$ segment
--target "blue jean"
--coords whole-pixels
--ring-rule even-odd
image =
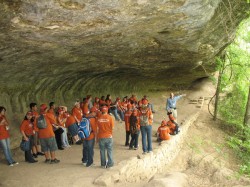
[[[101,159],[101,166],[113,167],[112,166],[114,165],[113,158],[113,139],[111,138],[102,138],[100,139],[99,140],[100,155]],[[107,151],[108,162],[106,164],[106,149]]]
[[[131,148],[133,148],[134,145],[134,148],[138,148],[138,140],[140,132],[139,132],[135,134],[131,134],[131,140],[129,146]]]
[[[61,128],[65,131],[61,134],[62,146],[63,147],[68,147],[69,145],[67,134],[67,128],[63,127]]]
[[[147,152],[152,151],[152,125],[148,125],[146,126],[142,126],[140,127],[141,131],[142,139],[142,146],[143,152]]]
[[[82,161],[84,163],[86,163],[86,166],[90,166],[93,163],[94,151],[95,138],[91,139],[93,140],[84,140],[83,143],[83,149],[82,156],[83,154]]]
[[[124,121],[124,112],[121,110],[117,110],[117,112],[120,116],[121,120]]]
[[[117,108],[115,107],[111,108],[110,107],[110,111],[114,116],[117,121],[121,120],[120,119],[120,116],[118,114]]]
[[[8,138],[6,139],[4,139],[0,140],[0,144],[6,159],[10,165],[11,164],[14,162],[15,162],[12,157],[10,146],[10,139]]]

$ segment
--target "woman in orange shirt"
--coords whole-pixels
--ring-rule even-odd
[[[30,149],[27,151],[25,151],[25,161],[30,163],[34,163],[38,161],[36,160],[32,157],[31,150],[34,143],[34,137],[35,133],[34,126],[32,120],[31,120],[33,116],[32,112],[27,112],[26,116],[25,117],[20,126],[20,130],[22,134],[23,138],[23,140],[28,141],[30,141]]]
[[[2,106],[0,106],[0,145],[4,153],[5,157],[8,162],[9,166],[14,166],[14,165],[19,163],[17,161],[16,163],[12,157],[10,146],[10,141],[9,128],[9,124],[5,116],[6,108]]]

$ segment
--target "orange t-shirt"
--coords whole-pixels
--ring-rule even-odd
[[[0,125],[0,140],[6,139],[10,137],[9,132],[10,131],[6,130],[6,125]],[[4,116],[0,116],[0,124],[2,120],[6,120],[7,121],[6,117]]]
[[[127,108],[128,102],[121,102],[121,108],[125,111],[127,111]]]
[[[85,103],[84,103],[82,108],[83,114],[88,114],[89,113],[88,102],[87,102]]]
[[[20,131],[22,131],[28,136],[34,135],[34,126],[32,122],[28,120],[23,120],[20,126]]]
[[[66,118],[64,114],[59,114],[57,117],[57,124],[62,127],[65,127],[65,120]]]
[[[158,128],[157,133],[159,133],[159,136],[161,140],[169,140],[170,138],[170,133],[169,135],[170,131],[169,127],[164,125],[163,127],[162,125]]]
[[[108,104],[104,101],[106,100],[99,100],[99,105],[101,106],[106,105]]]
[[[89,119],[92,131],[89,137],[84,140],[91,140],[95,138],[95,134],[97,133],[97,129],[96,118],[94,117],[93,117],[89,118]]]
[[[98,133],[98,137],[99,139],[102,138],[112,138],[112,133],[114,126],[114,119],[108,114],[102,114],[97,120]]]
[[[66,123],[65,123],[67,128],[72,125],[76,123],[76,121],[74,117],[75,116],[73,116],[69,114],[69,116],[67,118]]]
[[[82,109],[80,108],[74,107],[72,110],[72,114],[79,122],[82,120],[83,112],[82,114]]]
[[[170,134],[173,134],[175,130],[176,126],[172,121],[168,121],[167,124],[170,130]]]
[[[41,138],[50,138],[55,136],[54,131],[53,133],[53,128],[52,124],[56,124],[56,122],[54,118],[53,114],[47,113],[43,114],[40,115],[44,115],[47,125],[48,126],[44,129],[39,129],[37,126],[37,120],[35,120],[34,127],[34,128],[38,130],[38,137]]]
[[[106,100],[105,101],[107,105],[109,109],[111,104],[112,104],[112,100],[110,99]]]
[[[131,109],[130,111],[129,109],[127,112],[126,110],[124,117],[125,125],[125,129],[126,131],[130,131],[130,117],[132,113]]]

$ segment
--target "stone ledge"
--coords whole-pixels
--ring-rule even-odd
[[[100,186],[111,186],[116,183],[123,182],[127,182],[132,183],[137,182],[141,180],[148,180],[152,177],[157,173],[163,171],[166,167],[170,165],[181,149],[181,148],[190,126],[196,120],[199,115],[200,111],[199,111],[185,120],[185,121],[180,127],[181,131],[178,135],[172,136],[170,141],[163,142],[159,147],[155,148],[153,152],[149,154],[145,155],[137,155],[137,157],[131,157],[130,159],[122,161],[112,168],[108,169],[108,171],[94,180],[94,184]]]

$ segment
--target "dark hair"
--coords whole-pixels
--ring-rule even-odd
[[[50,102],[49,105],[49,107],[51,107],[56,103],[54,102]]]
[[[110,100],[111,95],[109,94],[108,93],[105,100]]]
[[[105,100],[105,96],[101,96],[101,100]]]
[[[37,105],[36,103],[30,103],[29,108],[30,106],[30,110],[31,109]]]
[[[2,110],[6,111],[6,108],[2,106],[0,106],[0,112],[4,111]]]

